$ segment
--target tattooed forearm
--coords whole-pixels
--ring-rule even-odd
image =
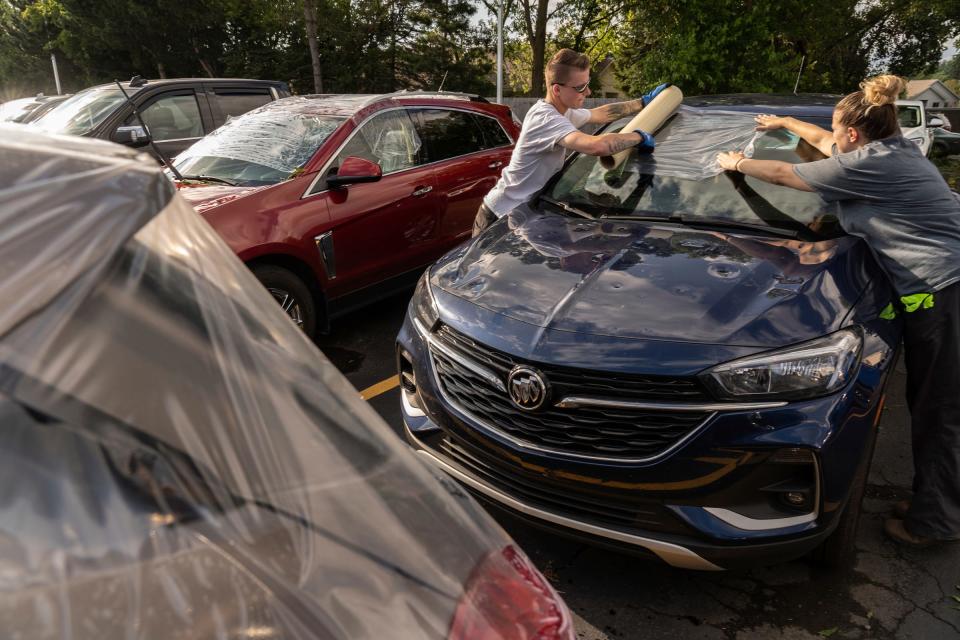
[[[607,147],[605,155],[613,155],[619,152],[638,145],[641,140],[636,134],[630,133],[626,134],[614,134],[603,137]]]
[[[608,104],[603,106],[606,118],[611,121],[630,115],[637,113],[643,109],[642,100],[635,100]]]

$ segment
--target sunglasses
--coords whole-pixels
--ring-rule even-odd
[[[582,94],[586,91],[589,85],[589,82],[574,86],[568,85],[561,83],[553,83],[565,87],[572,89],[578,93]]]

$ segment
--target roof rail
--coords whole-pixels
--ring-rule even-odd
[[[474,93],[469,93],[446,91],[401,90],[386,94],[380,94],[372,96],[365,101],[362,106],[367,106],[377,101],[394,98],[408,98],[431,97],[462,100],[466,100],[476,102],[489,102],[486,98]]]

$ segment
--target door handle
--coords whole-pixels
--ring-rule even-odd
[[[491,169],[495,169],[503,166],[504,163],[501,161],[493,161],[489,163],[488,167]]]
[[[423,186],[419,187],[412,192],[413,197],[418,197],[423,196],[432,191],[433,187],[431,186]]]

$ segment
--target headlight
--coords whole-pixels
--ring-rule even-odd
[[[781,350],[741,359],[720,365],[706,372],[703,376],[704,381],[720,396],[733,399],[752,398],[800,399],[829,394],[845,386],[859,364],[862,342],[860,330],[845,329],[827,336]]]
[[[918,145],[922,145],[924,142],[924,138],[922,137],[917,137],[913,138],[908,139]]]
[[[427,330],[432,330],[439,319],[439,314],[437,306],[432,294],[431,288],[429,282],[429,268],[421,277],[417,284],[411,303],[412,310],[415,318],[419,319]]]

